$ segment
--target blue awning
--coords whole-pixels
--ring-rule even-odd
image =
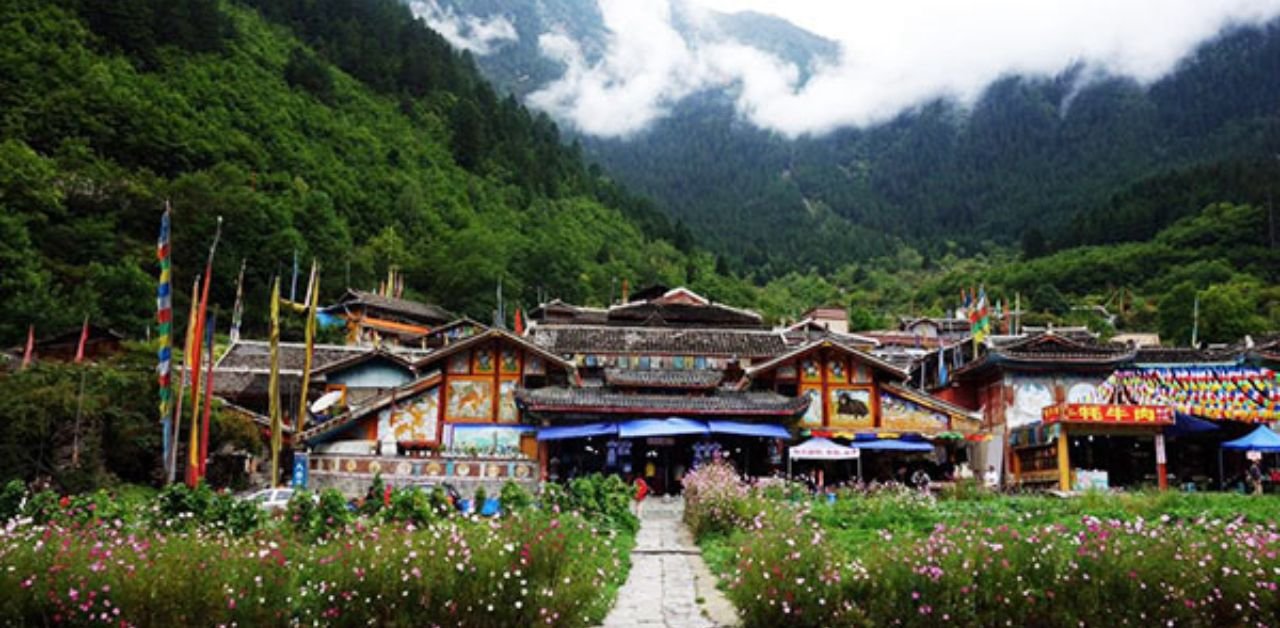
[[[630,438],[660,436],[696,435],[704,435],[708,433],[707,423],[681,418],[669,418],[667,419],[644,419],[627,421],[618,424],[618,435],[623,438]]]
[[[592,423],[588,424],[540,428],[536,439],[542,441],[603,436],[614,436],[618,434],[618,426],[614,423]]]
[[[775,438],[787,440],[791,440],[791,434],[785,427],[775,424],[762,424],[720,420],[712,420],[707,422],[710,433],[760,437],[765,438]]]
[[[1175,412],[1175,425],[1165,428],[1164,433],[1167,436],[1180,436],[1219,430],[1220,428],[1218,425],[1209,421],[1201,419],[1191,415],[1180,412]]]
[[[1271,453],[1280,453],[1280,436],[1264,425],[1257,428],[1249,434],[1241,438],[1222,443],[1221,447],[1225,449],[1247,450]]]
[[[900,451],[923,452],[933,452],[934,446],[926,442],[891,439],[875,439],[873,440],[856,440],[851,442],[851,446],[860,450],[873,451]]]

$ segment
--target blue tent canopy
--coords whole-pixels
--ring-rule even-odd
[[[702,435],[708,434],[708,425],[703,422],[680,418],[669,418],[667,419],[641,419],[622,422],[618,424],[618,435],[623,438],[649,437],[656,436]]]
[[[877,439],[873,440],[855,440],[850,445],[860,450],[873,451],[900,451],[923,452],[930,452],[934,451],[934,446],[926,442],[916,441],[909,441],[893,439]]]
[[[587,424],[543,428],[538,431],[537,440],[543,441],[602,436],[614,436],[618,434],[618,426],[613,423],[591,423]]]
[[[746,436],[751,436],[789,440],[791,436],[789,432],[785,427],[775,424],[760,424],[721,420],[709,420],[708,425],[710,433]]]
[[[1225,449],[1257,451],[1269,453],[1280,453],[1280,436],[1264,425],[1259,427],[1242,438],[1222,443],[1221,447]]]
[[[1201,433],[1213,431],[1220,429],[1218,425],[1213,423],[1182,412],[1175,412],[1175,425],[1165,428],[1164,432],[1166,436],[1181,436]]]

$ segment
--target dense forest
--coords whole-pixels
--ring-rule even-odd
[[[265,288],[272,273],[288,272],[294,254],[322,260],[325,294],[350,286],[370,287],[394,264],[408,277],[409,294],[487,319],[499,278],[511,302],[530,304],[538,290],[576,300],[606,299],[613,280],[682,282],[691,263],[691,238],[643,200],[624,191],[585,163],[576,148],[562,143],[554,123],[493,92],[470,63],[394,0],[260,3],[268,20],[247,4],[201,0],[57,1],[18,0],[0,7],[0,266],[0,300],[7,304],[0,323],[0,342],[15,342],[33,320],[48,330],[74,325],[85,315],[139,338],[153,316],[154,244],[163,202],[172,201],[177,310],[206,254],[218,215],[226,219],[214,274],[213,303],[230,309],[237,267],[247,258],[249,302],[266,303]],[[265,307],[249,307],[250,321],[260,321]]]
[[[983,283],[1006,302],[1018,294],[1031,320],[1086,321],[1101,330],[1160,330],[1169,341],[1187,338],[1191,303],[1199,296],[1206,321],[1200,337],[1221,342],[1280,326],[1273,221],[1266,202],[1278,163],[1255,155],[1196,164],[1175,158],[1109,174],[1116,182],[1081,189],[1101,201],[1032,220],[1054,190],[1028,195],[1036,175],[1009,165],[1037,159],[995,143],[981,160],[968,149],[970,187],[1008,175],[1003,194],[1029,206],[1005,217],[983,201],[981,215],[942,209],[951,188],[917,154],[938,157],[959,137],[981,138],[982,106],[968,119],[942,104],[883,128],[826,139],[830,151],[875,149],[876,162],[843,167],[874,190],[890,184],[923,214],[891,219],[891,204],[854,221],[828,200],[847,188],[822,189],[823,176],[792,147],[755,151],[778,138],[712,115],[717,97],[704,94],[705,125],[728,124],[715,146],[699,144],[691,125],[686,168],[707,168],[698,188],[671,190],[706,203],[698,239],[647,199],[621,188],[550,120],[489,86],[468,54],[457,52],[395,0],[163,1],[18,0],[0,7],[0,297],[0,344],[13,346],[33,322],[43,334],[75,326],[85,317],[143,339],[154,316],[155,240],[164,200],[174,204],[175,304],[181,329],[191,282],[203,264],[218,216],[225,218],[211,300],[228,320],[236,271],[245,259],[248,335],[261,335],[269,277],[290,271],[294,255],[321,260],[326,298],[348,286],[372,288],[391,265],[402,269],[410,295],[488,321],[499,279],[510,306],[531,306],[540,295],[593,304],[605,304],[621,282],[686,284],[716,300],[759,309],[771,320],[792,319],[814,304],[845,304],[857,329],[892,326],[899,315],[940,313],[955,306],[961,289]],[[1249,148],[1274,139],[1263,93],[1243,96],[1227,114],[1172,116],[1159,124],[1174,138],[1199,125]],[[1013,79],[992,88],[989,108],[1021,98],[1027,111],[1047,107],[1054,83]],[[1053,133],[1072,138],[1073,118],[1090,110],[1087,94],[1153,101],[1166,85],[1142,93],[1119,81],[1082,92]],[[1229,50],[1272,58],[1275,29],[1243,32]],[[787,175],[769,176],[732,162],[752,156]],[[1075,307],[1103,304],[1117,315],[1108,321]],[[720,155],[725,167],[697,165],[702,153]],[[799,184],[807,188],[799,207],[786,203]],[[1122,116],[1108,127],[1114,136],[1129,127]],[[1190,93],[1170,93],[1168,102],[1195,100]],[[1257,80],[1247,68],[1230,80]]]
[[[934,257],[956,248],[965,255],[982,252],[990,242],[1013,246],[1025,237],[1042,239],[1051,251],[1079,245],[1150,239],[1161,228],[1213,201],[1264,204],[1280,175],[1280,23],[1234,28],[1201,45],[1167,76],[1149,86],[1079,63],[1053,76],[1007,76],[988,86],[975,102],[964,104],[942,99],[922,104],[883,124],[791,139],[747,123],[735,106],[736,86],[696,93],[672,105],[668,114],[637,134],[621,138],[581,137],[585,151],[621,180],[648,195],[696,231],[700,242],[727,258],[727,266],[769,278],[795,271],[829,273],[848,262],[869,260],[892,252],[901,241]],[[524,95],[559,77],[564,70],[549,63],[536,44],[543,32],[562,32],[580,44],[588,61],[597,60],[610,34],[593,2],[565,0],[525,3],[508,0],[440,0],[455,14],[509,19],[519,37],[475,58],[484,72],[507,90]],[[713,15],[719,35],[772,54],[805,72],[837,55],[835,44],[779,19],[745,12]],[[694,48],[704,33],[683,35]]]

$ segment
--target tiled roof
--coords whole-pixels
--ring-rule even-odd
[[[627,394],[600,388],[580,388],[550,387],[530,390],[522,389],[516,392],[517,401],[528,410],[536,412],[562,412],[567,413],[596,412],[658,416],[716,415],[754,415],[795,416],[807,409],[808,397],[787,397],[771,392],[743,392],[718,390],[706,396],[691,395]]]
[[[269,369],[270,346],[268,341],[260,340],[239,340],[230,347],[217,363],[216,369]],[[317,370],[337,361],[372,352],[376,349],[365,346],[333,345],[314,345],[312,367]],[[305,356],[305,343],[283,342],[279,346],[279,359],[281,372],[295,371],[301,372]],[[429,352],[416,349],[402,349],[395,346],[383,349],[408,360],[415,360],[426,356]]]
[[[869,365],[900,379],[904,379],[908,376],[908,372],[902,368],[864,351],[855,346],[847,345],[838,335],[830,334],[825,337],[812,340],[802,345],[792,348],[787,352],[774,355],[767,361],[754,365],[746,371],[749,376],[753,377],[757,374],[775,369],[788,361],[799,357],[812,351],[822,348],[828,348],[837,349],[851,355],[856,360]]]
[[[395,313],[408,318],[431,324],[437,324],[455,320],[457,316],[439,306],[405,299],[383,296],[373,292],[352,289],[348,289],[347,293],[335,304],[326,308],[326,311],[343,311],[345,306],[360,305]]]
[[[728,329],[673,329],[634,327],[539,325],[532,330],[530,336],[533,342],[551,352],[562,355],[579,354],[604,354],[609,353],[711,356],[730,356],[742,358],[765,358],[780,354],[787,349],[781,334],[767,331]]]
[[[1228,350],[1195,349],[1188,347],[1139,347],[1136,353],[1135,362],[1139,364],[1184,364],[1236,362],[1240,356],[1239,352]]]
[[[724,373],[718,370],[655,370],[610,368],[605,370],[605,381],[611,385],[621,387],[665,388],[685,388],[702,389],[713,388],[720,384]]]
[[[1134,349],[1124,344],[1104,343],[1077,337],[1068,337],[1049,332],[1012,341],[997,347],[992,351],[1011,358],[1060,360],[1058,359],[1105,360],[1133,357]]]

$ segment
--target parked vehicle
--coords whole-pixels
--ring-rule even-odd
[[[257,503],[263,509],[269,511],[283,510],[287,507],[289,500],[293,497],[294,489],[290,488],[272,488],[270,489],[264,489],[244,496],[243,499]]]

